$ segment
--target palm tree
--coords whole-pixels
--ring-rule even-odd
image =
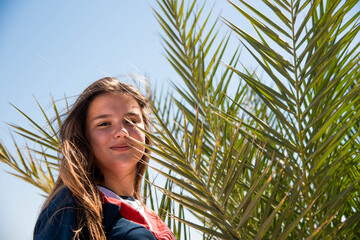
[[[232,49],[227,35],[221,39],[216,31],[216,24],[208,24],[211,13],[203,17],[203,7],[196,8],[196,1],[159,1],[160,10],[156,11],[156,16],[164,31],[163,40],[168,60],[185,84],[183,88],[173,86],[180,97],[175,97],[167,104],[160,103],[155,106],[158,123],[158,150],[153,150],[171,163],[169,167],[174,174],[163,174],[187,192],[181,194],[170,191],[165,192],[174,200],[187,208],[200,220],[201,224],[183,221],[203,231],[206,238],[236,239],[331,239],[336,238],[355,239],[360,237],[359,204],[359,138],[358,134],[360,98],[359,77],[359,41],[354,40],[359,36],[359,12],[354,10],[360,5],[355,1],[263,1],[263,11],[255,7],[253,2],[240,0],[238,5],[230,1],[233,8],[253,26],[256,37],[247,32],[223,16],[223,21],[256,61],[261,71],[262,78],[255,72],[248,71],[236,49]],[[167,112],[176,114],[176,124],[169,127]],[[225,52],[234,52],[233,57],[227,62],[223,60]],[[219,74],[220,62],[225,66]],[[164,105],[173,107],[163,111]]]
[[[250,22],[255,34],[250,34],[224,16],[214,19],[213,12],[205,13],[206,2],[201,4],[196,1],[158,0],[154,11],[157,19],[163,30],[162,39],[167,59],[178,75],[180,82],[173,81],[173,95],[153,94],[153,114],[154,118],[153,133],[147,133],[154,139],[154,146],[146,146],[153,151],[151,158],[163,167],[153,169],[166,178],[165,183],[155,188],[148,176],[143,191],[149,202],[167,222],[178,239],[191,239],[188,226],[199,229],[204,239],[356,239],[360,238],[359,187],[360,176],[359,131],[360,104],[359,68],[359,22],[358,1],[307,0],[301,1],[279,0],[263,1],[263,8],[256,8],[253,1],[239,0],[237,4],[229,2],[236,12]],[[10,154],[4,145],[0,145],[0,159],[13,168],[18,176],[42,189],[46,193],[51,189],[56,171],[59,144],[55,131],[61,123],[61,117],[54,103],[55,121],[51,121],[44,112],[49,128],[45,130],[24,114],[31,121],[37,131],[32,131],[13,125],[16,131],[27,139],[38,143],[39,149],[28,149],[27,157],[19,150],[16,157]],[[239,39],[243,47],[259,65],[257,71],[250,71],[239,49],[234,47],[233,39]],[[222,36],[220,26],[225,24],[230,32]],[[43,163],[39,164],[33,155],[41,157]],[[159,195],[156,189],[165,194]]]

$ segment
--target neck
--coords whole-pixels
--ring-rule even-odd
[[[120,196],[127,196],[132,197],[134,196],[135,176],[131,175],[132,176],[127,176],[121,179],[117,178],[107,177],[106,176],[103,182],[100,184],[103,185],[105,187],[110,189]]]

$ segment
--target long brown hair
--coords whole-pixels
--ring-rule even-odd
[[[105,235],[102,225],[102,206],[101,195],[97,185],[101,181],[103,177],[100,170],[97,166],[88,141],[85,134],[85,123],[89,106],[92,101],[99,95],[105,93],[120,93],[127,94],[135,98],[140,107],[146,131],[150,131],[148,112],[149,108],[148,106],[149,100],[132,86],[111,77],[105,77],[93,83],[82,92],[70,110],[60,129],[60,138],[63,155],[59,171],[59,177],[50,195],[42,208],[47,206],[58,192],[65,186],[69,188],[79,204],[80,211],[80,216],[78,219],[78,229],[76,230],[74,239],[78,239],[84,227],[88,228],[91,239],[105,239]],[[140,196],[141,182],[150,158],[144,154],[142,158],[137,164],[137,173],[135,179],[134,194],[134,198],[139,200]],[[146,135],[145,143],[151,145],[151,139]],[[145,149],[145,153],[150,153],[148,149]]]

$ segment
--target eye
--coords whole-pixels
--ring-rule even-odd
[[[125,122],[131,124],[137,124],[137,120],[135,119],[134,119],[128,118],[130,119],[125,119]]]
[[[105,121],[107,122],[102,122],[97,125],[97,126],[101,127],[110,126],[111,124],[112,123]]]

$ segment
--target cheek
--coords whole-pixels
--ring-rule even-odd
[[[141,142],[144,143],[145,143],[145,133],[144,133],[141,131],[137,129],[134,129],[132,133],[133,134],[130,134],[132,138],[136,139],[136,140]],[[142,152],[145,151],[145,147],[140,145],[141,144],[136,144],[138,149],[142,151]]]
[[[145,138],[146,140],[145,133],[141,132],[140,132],[140,137],[142,142],[145,143]]]
[[[91,148],[94,153],[98,150],[98,148],[105,145],[107,140],[106,141],[106,137],[101,133],[93,133],[88,135],[88,140]]]
[[[144,133],[141,131],[137,129],[136,128],[137,134],[137,139],[142,142],[145,143],[145,133]]]
[[[145,143],[145,133],[138,128],[144,129],[144,125],[143,124],[139,124],[138,126],[137,124],[137,127],[134,126],[128,129],[128,130],[130,137],[131,137],[137,140],[138,141]]]

